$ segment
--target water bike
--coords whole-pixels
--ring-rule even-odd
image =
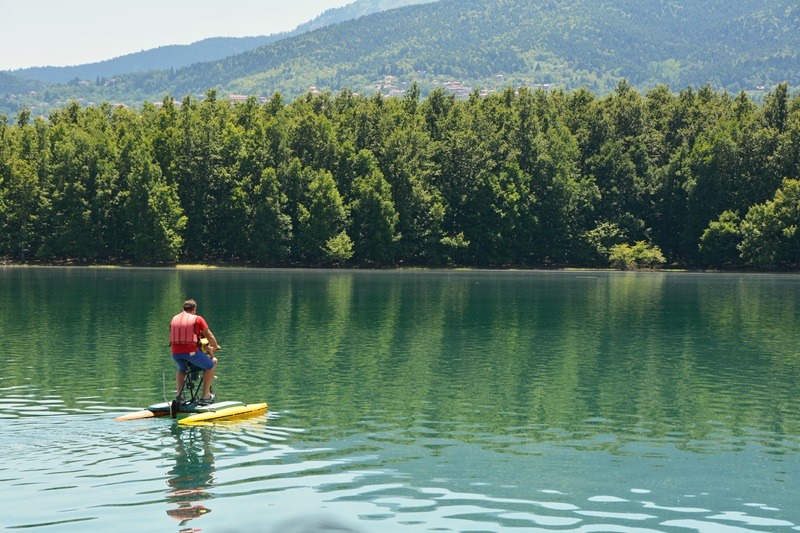
[[[130,413],[117,417],[115,421],[125,421],[149,418],[169,416],[173,419],[179,418],[178,425],[204,425],[218,421],[240,419],[259,415],[265,413],[268,407],[267,403],[246,404],[236,401],[229,401],[221,402],[217,401],[212,387],[211,392],[214,403],[208,403],[201,401],[203,389],[203,369],[188,362],[188,370],[185,374],[185,378],[174,400],[151,405],[143,410]],[[207,351],[207,339],[201,339],[201,349],[213,358],[213,353]]]

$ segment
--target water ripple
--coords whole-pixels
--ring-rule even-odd
[[[288,273],[121,273],[119,286],[106,280],[118,274],[58,270],[53,284],[38,280],[40,271],[18,270],[21,280],[0,281],[6,371],[0,378],[0,495],[3,527],[64,531],[291,531],[286,524],[341,525],[354,531],[677,531],[723,532],[799,530],[800,416],[795,400],[800,364],[796,343],[797,277],[722,277],[710,299],[697,299],[713,285],[707,277],[592,275],[553,291],[569,274],[424,273],[430,284],[402,274],[306,273],[310,286]],[[217,305],[209,314],[222,330],[230,365],[220,375],[220,391],[240,398],[267,399],[281,410],[246,421],[186,429],[167,419],[114,423],[115,415],[166,396],[174,381],[164,351],[164,319],[187,291]],[[142,325],[141,340],[147,347],[129,369],[117,351],[129,341],[118,334],[117,323]],[[65,283],[75,289],[73,298],[51,298]],[[31,328],[42,323],[51,330],[32,341]],[[64,354],[81,353],[81,364],[64,364]],[[262,351],[251,350],[255,333],[266,341]],[[775,290],[753,291],[767,279]]]
[[[331,442],[329,446],[314,446],[316,429],[301,429],[271,422],[291,421],[291,414],[272,414],[240,423],[198,428],[181,428],[169,420],[148,420],[117,424],[108,412],[73,414],[61,412],[63,404],[51,398],[43,405],[51,414],[44,423],[36,416],[25,415],[13,420],[2,442],[8,462],[0,466],[4,487],[0,493],[12,507],[21,488],[28,494],[59,494],[59,503],[36,519],[11,512],[10,528],[34,528],[82,523],[108,524],[112,516],[123,516],[135,509],[149,513],[158,508],[168,519],[203,520],[209,530],[223,525],[217,518],[225,516],[232,527],[247,529],[247,518],[267,506],[272,514],[269,523],[290,522],[306,514],[298,505],[345,519],[354,531],[374,521],[382,531],[431,530],[439,529],[501,531],[517,528],[533,531],[605,531],[638,532],[675,528],[701,531],[760,531],[797,527],[779,508],[767,503],[739,503],[739,509],[729,507],[710,492],[683,497],[696,505],[677,504],[671,496],[662,501],[657,490],[633,486],[627,494],[604,493],[581,495],[545,486],[535,491],[536,497],[524,497],[510,484],[504,487],[486,480],[469,483],[477,490],[455,491],[445,487],[457,482],[453,472],[444,471],[445,477],[428,476],[442,487],[418,483],[423,479],[406,471],[416,461],[431,453],[446,465],[452,452],[465,453],[465,445],[439,437],[424,423],[411,429],[418,435],[428,435],[415,444],[400,443],[391,434],[393,427],[382,425],[383,434],[349,436],[350,442]],[[484,464],[486,451],[475,448],[476,458]],[[403,451],[395,460],[389,455]]]

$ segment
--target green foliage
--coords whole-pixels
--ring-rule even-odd
[[[343,265],[345,262],[353,257],[353,250],[354,246],[352,241],[344,230],[338,234],[328,239],[324,246],[325,257],[327,261],[337,265]]]
[[[740,229],[741,219],[737,212],[725,211],[720,216],[718,220],[711,222],[704,232],[700,240],[700,252],[702,261],[709,266],[721,267],[726,266],[734,266],[741,263],[739,248],[742,236]]]
[[[353,200],[350,207],[353,234],[357,243],[356,256],[360,261],[373,261],[377,263],[392,263],[394,258],[394,244],[400,238],[396,233],[398,217],[391,194],[391,187],[378,168],[378,162],[372,157],[368,157],[371,161],[365,175],[356,177],[353,183]]]
[[[797,182],[780,177],[800,175],[800,98],[778,88],[760,106],[743,94],[687,89],[675,95],[664,86],[642,95],[625,82],[611,94],[600,98],[587,91],[512,90],[460,100],[440,89],[423,100],[414,86],[401,99],[358,95],[349,91],[305,96],[287,103],[279,92],[263,103],[254,98],[232,105],[210,90],[202,100],[186,96],[179,105],[170,98],[137,111],[103,104],[89,109],[74,103],[53,112],[48,120],[0,121],[0,257],[14,261],[126,262],[156,264],[184,261],[249,263],[261,265],[316,265],[347,262],[354,265],[595,266],[612,263],[627,268],[669,263],[705,267],[798,268]]]
[[[325,247],[331,239],[342,232],[346,221],[346,210],[341,196],[331,173],[324,171],[311,171],[309,180],[298,205],[297,224],[293,244],[295,257],[302,262],[316,264],[324,260]]]
[[[275,169],[268,168],[263,171],[262,177],[253,192],[253,215],[248,228],[250,236],[250,249],[255,260],[264,263],[278,263],[286,259],[289,253],[291,236],[291,219],[284,211],[287,197],[281,192],[280,187]]]
[[[800,180],[785,180],[773,199],[751,207],[741,224],[742,241],[740,247],[742,256],[748,263],[760,268],[785,268],[796,267],[800,261],[800,232],[798,228],[800,221]]]
[[[643,241],[638,241],[633,245],[625,243],[614,246],[610,249],[608,259],[612,266],[619,269],[630,270],[645,268],[652,269],[667,262],[661,251],[657,246],[649,245]]]
[[[615,246],[623,244],[626,237],[624,233],[617,224],[610,222],[602,222],[594,228],[586,232],[583,237],[591,250],[592,255],[598,259],[607,260],[611,253],[611,249]]]

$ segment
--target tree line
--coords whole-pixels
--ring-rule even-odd
[[[165,99],[137,110],[105,104],[84,108],[76,102],[53,112],[46,121],[21,110],[12,126],[0,116],[0,257],[13,261],[156,264],[182,262],[230,262],[260,265],[334,265],[600,266],[668,263],[703,268],[797,269],[800,258],[800,96],[792,97],[782,83],[757,104],[747,97],[705,87],[672,93],[666,85],[641,93],[622,80],[612,93],[600,98],[588,91],[509,89],[494,95],[461,100],[438,89],[423,100],[416,85],[400,98],[339,93],[308,94],[287,103],[279,92],[262,104],[255,97],[234,105],[210,91],[203,98]]]

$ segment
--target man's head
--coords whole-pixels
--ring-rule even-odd
[[[197,307],[196,301],[192,299],[189,299],[184,302],[183,306],[183,310],[190,313],[195,312]]]

